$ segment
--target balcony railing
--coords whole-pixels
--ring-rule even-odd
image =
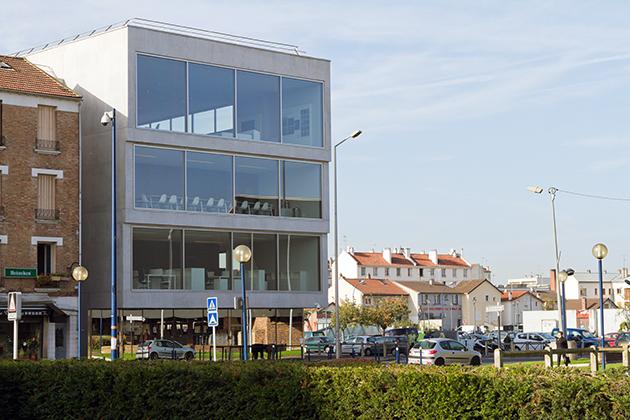
[[[35,218],[38,220],[59,220],[59,210],[57,209],[35,209]]]
[[[59,142],[55,140],[36,139],[36,150],[40,151],[51,152],[59,152]]]

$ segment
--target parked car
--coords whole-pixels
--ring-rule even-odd
[[[600,345],[600,339],[592,333],[587,330],[578,328],[567,328],[567,340],[572,341],[576,341],[578,348],[585,348]],[[550,333],[555,337],[558,331],[561,331],[557,328],[554,328]]]
[[[195,350],[192,348],[171,340],[158,339],[156,340],[147,340],[138,347],[136,353],[136,359],[149,359],[153,360],[158,359],[181,359],[190,360],[194,359],[195,354]]]
[[[323,336],[315,336],[304,339],[304,346],[306,351],[322,353],[328,353],[331,349],[334,350],[335,344],[335,339],[331,337]]]
[[[415,339],[418,335],[418,329],[414,327],[407,327],[403,328],[392,328],[385,331],[385,336],[404,336],[411,337],[412,340],[415,341]]]
[[[615,343],[615,347],[621,347],[624,345],[630,344],[630,332],[620,332],[616,338]]]
[[[385,354],[389,354],[393,355],[397,346],[398,346],[400,354],[407,354],[409,349],[409,345],[407,336],[376,336],[371,338],[373,338],[371,349],[371,354],[376,354],[382,356],[385,349]]]
[[[617,337],[621,334],[618,332],[613,332],[604,335],[604,339],[605,341],[607,346],[611,347],[615,347],[616,345],[616,341]]]
[[[549,338],[539,333],[533,333],[516,333],[511,337],[514,344],[514,349],[519,351],[524,350],[543,350],[551,341]]]
[[[440,366],[450,364],[472,365],[477,366],[481,364],[482,358],[480,353],[476,351],[467,349],[462,343],[454,340],[443,338],[428,339],[417,342],[409,352],[408,363],[413,364],[420,364]]]
[[[354,354],[358,356],[370,356],[373,354],[372,347],[376,338],[372,336],[356,336],[354,337],[350,337],[345,341],[342,344],[341,348],[342,354]]]

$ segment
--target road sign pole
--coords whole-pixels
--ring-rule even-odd
[[[213,361],[215,362],[217,361],[216,354],[216,328],[214,325],[212,328],[212,333],[213,351]]]
[[[18,359],[18,319],[14,320],[14,327],[13,346],[13,359],[16,360]]]

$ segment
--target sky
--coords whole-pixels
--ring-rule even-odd
[[[535,273],[547,273],[554,263],[550,194],[536,195],[526,190],[527,185],[555,186],[561,190],[616,197],[630,197],[630,3],[619,1],[343,1],[145,1],[6,1],[0,14],[0,54],[12,52],[133,17],[144,18],[299,45],[308,55],[331,59],[332,141],[360,128],[365,134],[339,148],[339,225],[340,247],[352,246],[357,250],[381,250],[385,247],[411,247],[413,251],[461,249],[467,260],[491,266],[495,283]],[[620,269],[630,257],[630,201],[596,200],[560,193],[556,199],[561,268],[597,269],[590,250],[597,241],[607,244],[610,253],[604,264],[609,271]]]

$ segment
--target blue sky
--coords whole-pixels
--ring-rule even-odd
[[[526,192],[527,185],[556,186],[565,190],[630,198],[630,43],[630,4],[619,1],[492,1],[460,2],[348,1],[344,2],[248,1],[135,1],[81,2],[61,0],[53,2],[7,2],[0,17],[0,52],[6,53],[132,17],[141,17],[300,45],[310,55],[332,59],[332,133],[335,140],[360,127],[365,135],[339,149],[340,243],[360,249],[407,246],[417,250],[463,248],[466,259],[491,265],[497,284],[507,278],[548,271],[554,262],[549,198]],[[561,194],[557,199],[561,265],[581,270],[597,268],[589,250],[599,240],[609,245],[608,270],[617,270],[630,255],[629,203],[591,200]]]

